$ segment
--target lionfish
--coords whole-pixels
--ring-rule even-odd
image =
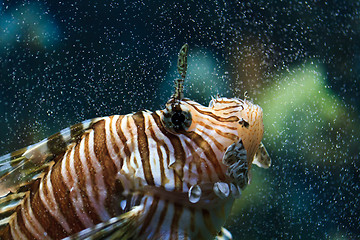
[[[250,181],[250,170],[253,163],[267,169],[270,165],[270,159],[264,146],[261,142],[263,135],[262,109],[249,101],[236,98],[213,98],[207,107],[184,97],[183,86],[187,70],[188,45],[184,44],[180,51],[178,59],[178,71],[181,77],[175,81],[175,92],[167,103],[165,109],[152,112],[146,110],[124,115],[116,115],[88,120],[65,129],[38,143],[0,157],[0,239],[185,239],[232,239],[231,233],[222,227],[229,215],[233,204]]]

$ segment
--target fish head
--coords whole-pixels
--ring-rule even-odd
[[[175,134],[181,134],[187,132],[192,132],[202,136],[208,142],[212,143],[216,141],[223,146],[221,149],[217,148],[223,154],[230,145],[241,140],[247,152],[247,159],[250,166],[262,139],[264,130],[263,121],[263,112],[261,107],[248,100],[243,100],[236,98],[217,98],[211,100],[208,107],[206,107],[194,101],[187,99],[182,100],[176,106],[172,102],[168,102],[163,112],[162,120],[167,130]]]
[[[264,128],[263,121],[263,110],[259,105],[255,104],[248,100],[243,100],[236,98],[218,98],[212,100],[209,105],[209,107],[215,115],[223,118],[222,125],[226,127],[221,127],[219,123],[219,129],[224,132],[230,133],[234,133],[233,129],[236,129],[236,139],[234,139],[233,143],[241,140],[246,150],[247,162],[250,168],[255,154],[260,144],[263,137]],[[227,126],[230,130],[225,130]],[[233,119],[233,122],[228,120]]]

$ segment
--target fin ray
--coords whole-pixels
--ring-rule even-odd
[[[79,140],[84,132],[92,127],[93,124],[103,119],[104,118],[94,118],[96,119],[87,120],[63,130],[37,143],[2,156],[0,158],[0,198],[4,196],[10,192],[15,193],[19,187],[26,185],[33,180],[39,177],[41,172],[45,171],[52,162],[58,159],[57,157],[65,153],[69,145]]]
[[[138,232],[140,226],[143,220],[142,215],[144,210],[142,206],[136,206],[129,211],[119,216],[111,218],[111,219],[105,222],[100,223],[92,227],[83,230],[69,237],[62,239],[65,240],[82,240],[89,239],[93,240],[108,239],[128,239],[136,236]]]

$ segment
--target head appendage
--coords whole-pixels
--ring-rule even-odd
[[[187,56],[189,47],[188,44],[184,44],[181,48],[179,53],[178,58],[177,68],[179,73],[181,77],[180,79],[175,80],[175,92],[173,96],[172,95],[173,100],[178,101],[179,101],[184,98],[183,87],[183,83],[185,79],[187,70]]]

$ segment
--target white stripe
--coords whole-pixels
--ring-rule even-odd
[[[197,154],[196,159],[196,161],[199,161],[201,170],[202,172],[201,178],[203,182],[205,181],[209,181],[216,182],[218,179],[218,177],[216,173],[213,165],[209,159],[208,160],[203,150],[198,147],[192,139],[185,138],[185,141],[190,145],[191,145]],[[208,172],[210,169],[210,174],[208,174]]]
[[[174,205],[172,202],[168,202],[167,204],[167,208],[166,213],[164,220],[161,225],[159,230],[160,232],[160,236],[162,236],[165,238],[161,238],[165,240],[170,240],[171,238],[170,234],[171,230],[171,225],[173,220],[174,214]]]
[[[17,217],[15,214],[14,221],[13,220],[12,224],[10,224],[11,228],[11,234],[14,240],[15,239],[27,240],[26,236],[21,231],[17,221]]]
[[[142,183],[138,182],[141,188],[141,184],[147,184],[146,181],[144,170],[142,163],[142,159],[140,153],[138,143],[138,137],[137,126],[132,116],[128,120],[130,124],[130,129],[126,129],[132,132],[133,140],[132,138],[131,144],[127,144],[130,146],[130,150],[131,154],[130,161],[131,166],[135,169],[135,176],[144,181]]]
[[[10,152],[9,154],[4,155],[0,157],[0,172],[10,169],[12,169],[12,167],[10,163],[11,156]]]
[[[105,207],[105,202],[107,195],[107,191],[106,186],[104,182],[104,176],[102,171],[102,167],[95,154],[94,147],[94,131],[91,131],[89,135],[88,148],[89,146],[89,155],[91,162],[92,167],[95,169],[95,174],[96,184],[98,192],[99,198],[99,202],[94,206],[96,210],[102,221],[107,221],[110,217],[110,216]]]
[[[39,191],[39,195],[45,207],[49,212],[60,224],[68,233],[70,232],[70,228],[65,218],[60,211],[56,202],[51,183],[50,178],[52,172],[51,168],[45,178],[40,182]],[[47,199],[44,193],[44,182],[46,179],[46,185],[48,192],[49,196]]]
[[[117,171],[120,171],[120,166],[121,160],[118,155],[113,148],[112,137],[110,129],[110,127],[113,132],[113,135],[118,135],[114,133],[114,128],[116,132],[116,123],[119,117],[119,115],[115,115],[112,120],[111,125],[110,122],[110,118],[106,118],[105,123],[105,129],[106,145],[109,152],[110,157],[113,161],[116,167],[117,167]]]
[[[121,130],[126,140],[126,142],[125,143],[128,148],[131,155],[130,156],[126,156],[123,158],[124,160],[123,168],[122,169],[127,173],[134,174],[135,170],[131,164],[131,159],[129,158],[133,157],[133,151],[134,151],[132,142],[135,139],[131,140],[132,138],[129,133],[129,128],[128,130],[127,122],[131,119],[131,115],[127,114],[129,115],[125,115],[121,122]]]
[[[48,141],[48,138],[44,139],[40,142],[29,146],[27,147],[27,151],[24,152],[22,156],[24,156],[29,159],[34,156],[38,157],[37,158],[37,161],[44,161],[46,157],[46,155],[45,153],[49,152],[47,145]],[[42,158],[39,157],[42,156]]]
[[[61,175],[63,179],[64,182],[69,189],[71,188],[69,187],[71,184],[69,178],[68,173],[66,169],[67,161],[66,161],[68,153],[69,153],[69,151],[66,151],[65,155],[64,153],[64,156],[61,161]]]
[[[151,170],[151,174],[152,174],[154,180],[155,186],[161,186],[161,176],[160,159],[158,153],[158,144],[151,136],[150,131],[148,131],[149,128],[151,123],[152,115],[151,117],[149,113],[144,113],[144,120],[145,134],[147,135],[149,155],[149,162]]]
[[[157,235],[155,236],[154,234],[160,220],[160,217],[163,210],[166,204],[163,200],[159,199],[158,202],[155,213],[154,213],[149,226],[150,230],[148,235],[147,238],[150,239],[158,239],[161,237]]]
[[[156,135],[159,141],[163,141],[169,150],[170,156],[167,155],[166,151],[164,146],[160,145],[158,146],[160,149],[162,153],[163,157],[163,164],[166,178],[170,181],[169,182],[165,184],[165,189],[169,191],[170,191],[174,190],[175,184],[174,176],[174,172],[172,168],[171,170],[168,166],[175,162],[173,145],[172,145],[170,140],[161,132],[153,118],[151,116],[151,121],[153,128],[154,132]],[[158,110],[157,114],[161,117],[162,113],[161,114]],[[168,159],[169,158],[169,164],[167,163]]]
[[[84,210],[84,207],[83,202],[81,196],[81,192],[78,186],[79,181],[75,170],[74,157],[75,149],[75,145],[74,145],[71,150],[70,155],[70,159],[69,163],[70,167],[70,173],[73,180],[73,182],[72,183],[68,185],[68,187],[70,191],[70,197],[72,200],[73,205],[75,209],[76,213],[80,220],[86,228],[89,227],[93,226],[93,222],[92,221]],[[83,138],[82,141],[85,141],[85,138]]]
[[[60,131],[60,135],[62,136],[64,141],[66,142],[70,142],[69,141],[71,138],[71,130],[70,128],[66,128]]]
[[[93,122],[97,122],[99,120],[97,119],[90,119],[82,121],[83,129],[84,130],[88,129],[91,123]]]
[[[185,235],[189,236],[187,238],[190,238],[192,234],[190,231],[191,231],[190,225],[191,223],[190,218],[191,220],[191,213],[189,209],[183,206],[181,214],[179,217],[178,226],[178,239],[182,239],[186,238],[184,237]],[[196,230],[196,227],[195,228]]]
[[[121,140],[119,134],[118,136],[118,131],[124,132],[123,131],[124,128],[121,126],[125,124],[123,123],[126,123],[126,117],[122,118],[124,119],[121,119],[120,127],[119,131],[116,127],[116,121],[113,120],[112,129],[113,136],[115,140],[115,142],[120,150],[119,155],[120,153],[120,156],[123,160],[124,161],[126,161],[126,157],[127,158],[123,149],[124,149],[124,145]],[[124,162],[123,167],[123,168],[127,173],[127,169],[128,170],[125,162]]]
[[[83,173],[82,173],[85,177],[85,186],[87,195],[92,206],[97,210],[96,205],[97,205],[96,201],[94,197],[93,188],[92,189],[93,184],[91,180],[90,173],[88,167],[86,158],[85,153],[85,139],[84,139],[80,142],[79,155],[79,156],[82,166]]]
[[[27,206],[23,206],[22,204],[22,208],[21,212],[24,222],[25,225],[28,231],[30,231],[32,235],[38,239],[45,239],[44,233],[46,232],[36,218],[33,213],[30,203],[30,196],[28,193],[27,198],[25,201]],[[25,209],[26,207],[26,211]]]
[[[172,169],[169,169],[166,160],[168,156],[167,157],[166,151],[164,146],[161,145],[159,146],[163,156],[164,171],[167,181],[165,182],[165,186],[164,186],[167,191],[172,191],[175,189],[175,185],[174,172]]]

